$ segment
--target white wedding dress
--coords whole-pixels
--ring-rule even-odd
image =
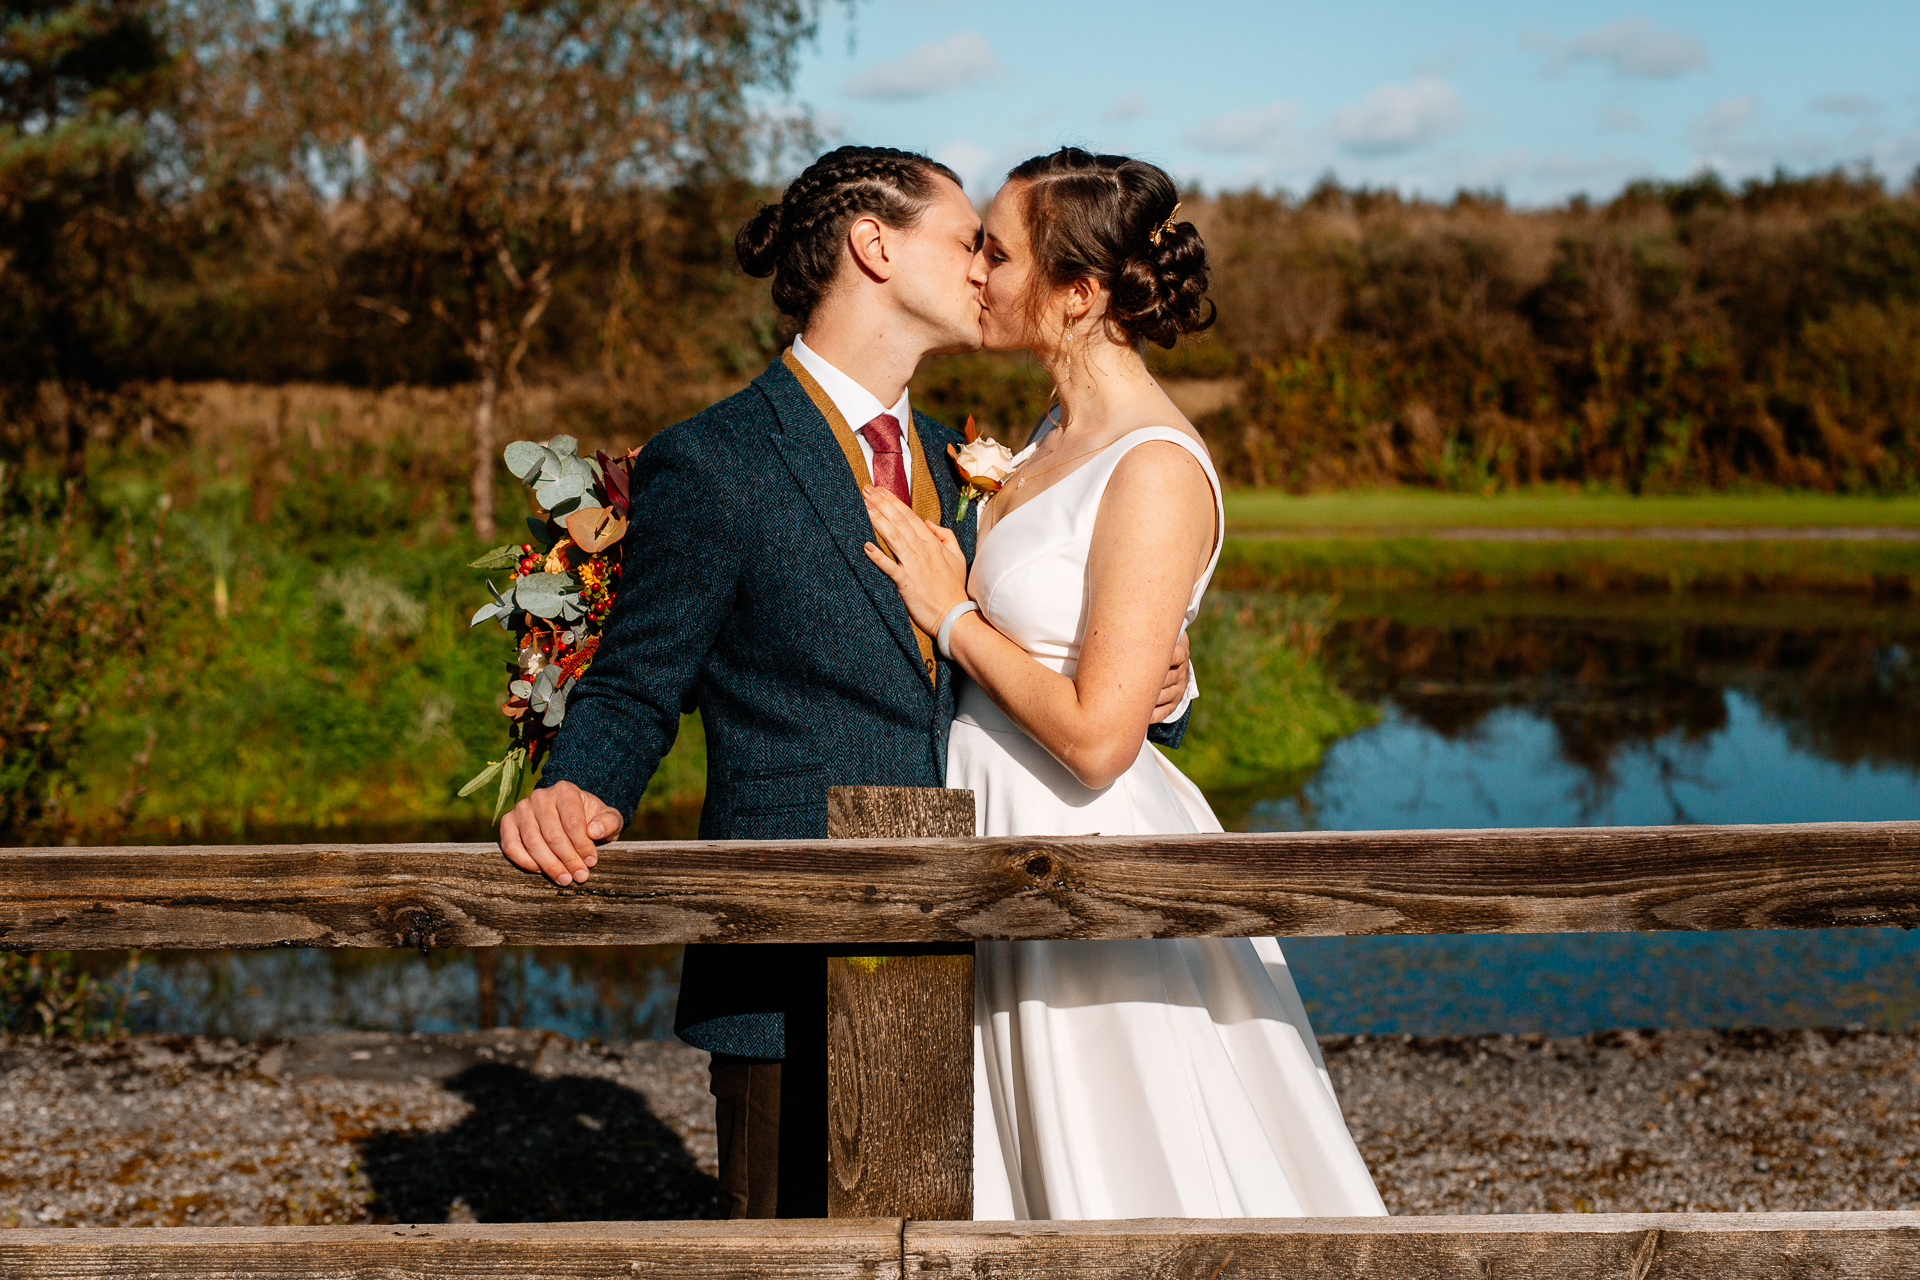
[[[1384,1215],[1385,1208],[1342,1117],[1300,998],[1273,938],[984,942],[976,956],[974,1218],[987,1219]],[[947,785],[975,791],[980,836],[1179,833],[1223,830],[1200,791],[1149,743],[1117,782],[1089,790],[1006,717],[977,686],[963,686],[949,747]],[[1087,608],[1086,563],[1102,493],[1125,452],[1146,441],[1167,440],[1192,450],[1208,474],[1220,512],[1219,481],[1202,448],[1174,429],[1150,428],[1129,433],[1050,488],[992,524],[979,545],[969,582],[988,621],[1047,667],[1073,675]],[[1225,533],[1220,517],[1213,560],[1193,592],[1186,619],[1192,624]]]

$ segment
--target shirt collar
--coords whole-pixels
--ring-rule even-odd
[[[896,404],[890,408],[882,405],[874,395],[808,347],[801,336],[796,336],[791,347],[795,357],[820,386],[846,421],[850,430],[857,432],[884,411],[894,416],[904,434],[911,422],[908,390],[904,388]]]

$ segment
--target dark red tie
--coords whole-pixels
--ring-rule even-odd
[[[882,413],[860,430],[872,449],[872,477],[875,485],[891,492],[904,504],[911,506],[910,494],[904,463],[899,421],[890,414]]]

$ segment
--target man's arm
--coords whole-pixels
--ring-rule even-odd
[[[628,822],[655,770],[674,742],[683,710],[688,709],[702,665],[730,610],[741,563],[733,505],[738,465],[728,450],[682,427],[662,432],[638,456],[632,487],[632,510],[615,604],[591,667],[568,698],[565,721],[546,762],[539,787],[501,819],[501,849],[517,867],[546,874],[561,886],[584,879],[595,862],[594,841],[615,838]]]

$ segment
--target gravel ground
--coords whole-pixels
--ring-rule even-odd
[[[295,1224],[400,1221],[543,1221],[712,1216],[714,1141],[703,1054],[674,1042],[585,1047],[545,1033],[498,1032],[455,1036],[342,1035],[273,1046],[142,1036],[94,1046],[0,1038],[0,1226]],[[1600,1211],[1890,1209],[1920,1206],[1920,1035],[1854,1032],[1610,1033],[1565,1041],[1522,1036],[1432,1040],[1329,1037],[1323,1047],[1351,1126],[1394,1214]]]
[[[1429,1040],[1329,1037],[1323,1047],[1345,1114],[1391,1213],[1397,1214],[1595,1212],[1887,1210],[1920,1207],[1920,1033],[1761,1031],[1608,1032],[1575,1039],[1496,1037]]]
[[[524,1036],[342,1036],[278,1047],[198,1039],[135,1037],[93,1046],[0,1038],[0,1226],[265,1225],[404,1221],[546,1221],[714,1217],[715,1143],[703,1053],[673,1042],[591,1048],[535,1032],[536,1054],[509,1052]]]

